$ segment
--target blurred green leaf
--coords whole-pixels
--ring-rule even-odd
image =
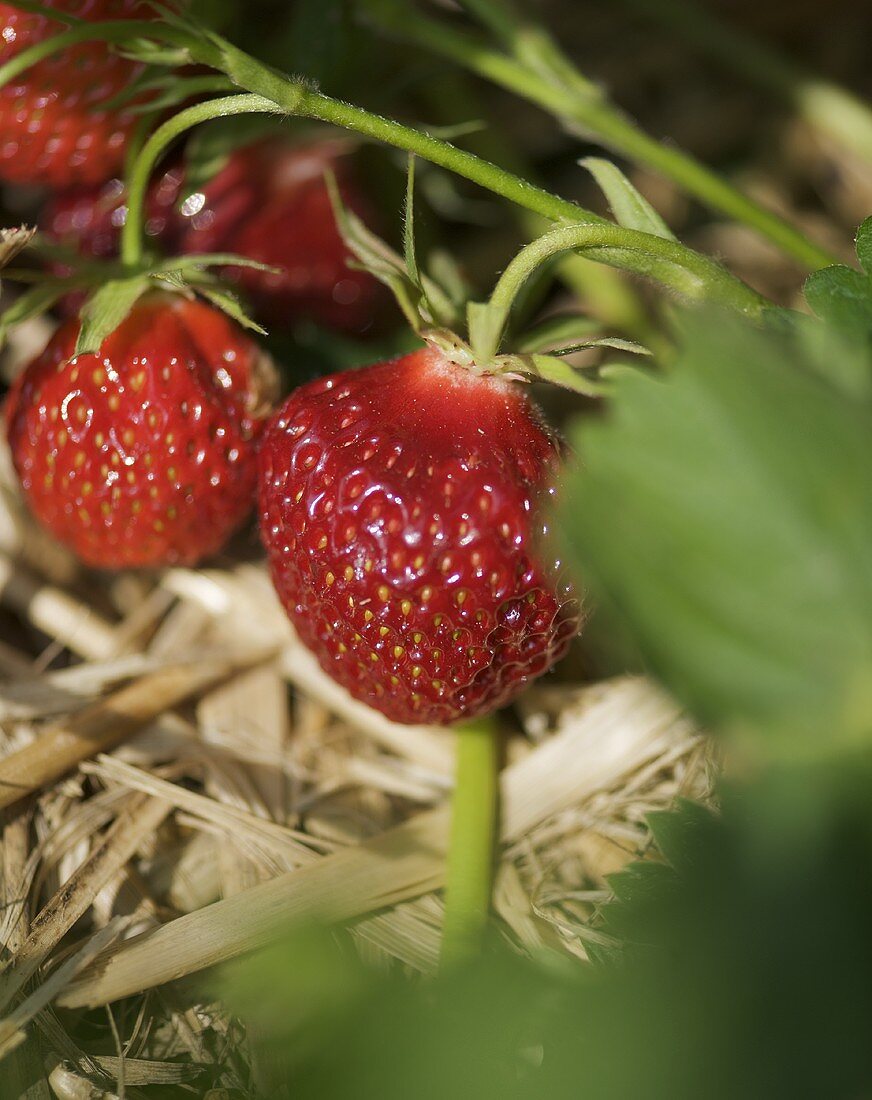
[[[858,229],[856,240],[856,251],[863,273],[842,265],[835,265],[812,273],[805,282],[804,291],[807,301],[817,315],[850,337],[860,337],[872,340],[872,218],[868,218]]]
[[[872,276],[872,217],[868,217],[858,228],[856,239],[856,252],[860,263],[864,270],[868,275]]]
[[[752,726],[780,749],[825,751],[872,735],[872,478],[872,415],[869,404],[849,399],[775,337],[732,318],[703,314],[686,319],[683,346],[670,377],[657,379],[638,372],[614,378],[614,408],[608,421],[577,428],[572,437],[582,461],[568,480],[560,516],[569,552],[582,576],[601,590],[627,623],[651,667],[677,695],[713,726]]]

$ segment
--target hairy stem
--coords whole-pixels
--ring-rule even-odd
[[[486,325],[472,347],[478,360],[488,362],[496,355],[514,301],[526,282],[543,263],[567,251],[575,251],[595,259],[605,254],[609,264],[656,280],[685,298],[706,301],[731,308],[752,316],[759,315],[767,304],[765,299],[713,261],[670,240],[614,225],[598,226],[578,226],[556,228],[524,248],[509,264],[500,278],[490,299]]]
[[[450,59],[473,72],[537,104],[571,128],[587,136],[591,134],[613,150],[663,174],[713,210],[749,226],[804,266],[814,269],[837,262],[837,258],[813,242],[790,223],[747,196],[686,153],[651,138],[604,96],[603,91],[580,74],[544,31],[526,24],[518,25],[505,14],[502,0],[468,0],[466,5],[489,25],[512,51],[511,55],[490,48],[478,37],[460,33],[436,21],[398,8],[394,0],[372,0],[371,9],[377,24],[407,40]]]
[[[456,776],[450,844],[446,872],[445,908],[441,960],[443,967],[455,966],[479,953],[486,930],[490,911],[498,814],[498,739],[493,720],[486,719],[458,729]]]

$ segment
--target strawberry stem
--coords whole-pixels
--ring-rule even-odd
[[[127,179],[127,214],[121,237],[121,260],[125,266],[138,267],[142,261],[145,194],[152,171],[169,147],[181,134],[200,123],[227,116],[248,113],[277,113],[278,109],[274,103],[258,95],[237,94],[210,100],[182,110],[160,126],[145,143],[135,158]]]
[[[457,732],[456,779],[446,877],[445,904],[441,961],[443,967],[455,966],[480,953],[489,918],[494,868],[498,812],[498,737],[494,719],[488,718],[459,728]]]
[[[653,279],[687,299],[707,301],[734,309],[751,316],[758,316],[767,305],[766,300],[716,262],[678,243],[655,235],[610,224],[564,226],[550,231],[521,250],[503,272],[487,305],[469,313],[473,323],[470,338],[476,362],[489,363],[497,353],[514,301],[527,281],[543,263],[564,252],[576,251],[592,259]]]

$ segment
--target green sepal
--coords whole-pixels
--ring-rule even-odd
[[[529,381],[538,381],[547,382],[581,395],[591,397],[604,397],[610,393],[610,388],[603,382],[589,378],[581,371],[557,356],[536,354],[528,356],[508,356],[498,357],[501,363],[517,365],[517,373]]]
[[[453,323],[455,311],[450,298],[433,280],[422,274],[416,280],[409,270],[405,261],[343,204],[335,176],[328,170],[325,177],[338,229],[347,247],[357,262],[356,266],[372,275],[391,290],[413,331],[420,334],[433,327],[440,327]]]
[[[664,220],[639,192],[615,164],[605,159],[594,157],[586,157],[578,163],[591,173],[606,197],[617,222],[624,227],[649,233],[671,241],[678,241]]]
[[[220,286],[210,287],[202,286],[197,288],[199,293],[242,327],[261,335],[267,335],[267,330],[248,316],[238,298],[229,290]]]
[[[87,300],[80,313],[81,324],[74,352],[75,356],[99,352],[104,340],[119,327],[129,314],[137,300],[150,288],[151,281],[147,275],[136,275],[125,279],[109,280]]]

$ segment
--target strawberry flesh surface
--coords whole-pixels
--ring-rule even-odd
[[[398,722],[443,724],[485,713],[505,704],[564,655],[579,627],[579,607],[554,555],[548,556],[541,509],[554,490],[559,458],[557,444],[527,397],[510,382],[476,375],[428,348],[390,362],[321,379],[299,388],[276,414],[263,438],[260,462],[260,521],[275,587],[298,632],[326,670],[353,695]]]

